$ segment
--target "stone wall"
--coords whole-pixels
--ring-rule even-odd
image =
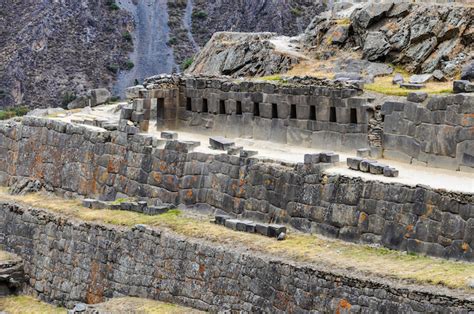
[[[156,83],[164,78],[159,78],[146,84],[148,89],[142,96],[156,101],[157,95],[162,95],[162,113],[158,118],[158,129],[178,129],[212,135],[217,134],[231,138],[240,137],[303,146],[353,152],[357,149],[371,147],[380,152],[379,156],[432,167],[472,172],[474,168],[474,134],[472,129],[474,125],[474,94],[461,94],[441,96],[431,96],[427,104],[416,104],[405,100],[387,101],[381,107],[375,105],[370,97],[358,96],[361,92],[355,85],[315,79],[308,82],[295,80],[277,84],[265,82],[231,81],[225,79],[209,78],[179,77],[174,89],[157,87]],[[156,114],[150,117],[156,119]]]
[[[386,102],[382,107],[382,115],[384,115],[384,133],[383,138],[384,156],[426,166],[456,170],[473,171],[474,167],[474,97],[463,94],[448,96],[432,96],[426,106],[410,102]]]
[[[203,204],[235,215],[266,221],[287,223],[300,230],[317,233],[350,241],[381,244],[386,247],[437,256],[474,261],[474,202],[472,194],[453,193],[421,186],[410,186],[369,181],[324,173],[324,164],[281,164],[249,158],[241,158],[224,154],[218,155],[190,152],[195,144],[170,140],[165,143],[150,136],[137,134],[131,135],[117,131],[109,132],[47,119],[25,117],[21,124],[12,121],[0,124],[0,182],[10,185],[25,177],[41,180],[46,186],[69,195],[96,196],[112,201],[119,194],[148,198],[151,202],[158,199],[167,203],[192,205]]]
[[[40,210],[23,208],[13,204],[0,204],[0,242],[24,259],[25,271],[29,278],[29,292],[39,296],[42,300],[71,307],[78,302],[97,303],[111,297],[130,296],[154,299],[175,303],[213,312],[227,310],[251,312],[292,313],[326,312],[331,311],[336,313],[349,311],[357,313],[388,312],[435,312],[466,313],[474,309],[474,303],[466,295],[440,288],[435,292],[428,288],[406,285],[402,288],[395,282],[343,274],[319,267],[299,265],[272,257],[257,255],[239,250],[183,237],[138,225],[131,229],[114,227],[75,221]]]

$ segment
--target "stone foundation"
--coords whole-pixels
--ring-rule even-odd
[[[212,312],[227,310],[237,311],[282,313],[337,312],[371,313],[376,312],[408,313],[419,312],[466,313],[474,309],[474,303],[468,296],[441,288],[435,292],[427,288],[408,285],[400,287],[398,283],[338,273],[337,271],[296,264],[271,257],[247,253],[234,249],[150,229],[140,225],[130,229],[74,221],[40,210],[23,208],[13,204],[0,204],[0,225],[1,243],[24,258],[25,271],[29,278],[28,291],[45,301],[70,307],[79,302],[98,303],[112,297],[133,296],[177,303]]]

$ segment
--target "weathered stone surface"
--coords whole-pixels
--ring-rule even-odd
[[[400,86],[402,88],[417,90],[415,89],[421,89],[427,87],[423,84],[419,84],[407,83],[401,83]]]
[[[362,158],[347,158],[347,164],[350,169],[355,170],[360,170],[360,163],[362,162]]]
[[[368,32],[363,49],[364,57],[371,61],[375,61],[383,57],[388,53],[390,49],[390,45],[387,41],[384,34],[381,32]]]
[[[472,83],[466,80],[457,80],[453,82],[453,89],[454,93],[469,93],[474,92],[474,83]]]
[[[432,79],[433,75],[431,74],[423,74],[419,75],[412,75],[409,79],[409,83],[412,84],[423,84],[428,82]]]
[[[94,89],[89,92],[90,94],[91,99],[90,100],[90,104],[92,107],[100,105],[105,103],[109,101],[111,94],[107,89],[103,88],[98,88],[100,89]]]
[[[226,150],[235,145],[235,142],[232,141],[226,138],[218,136],[214,136],[216,137],[211,137],[209,138],[209,142],[211,146],[213,149],[222,150]]]
[[[174,132],[167,132],[163,131],[165,132],[161,132],[161,138],[170,140],[174,140],[178,139],[178,133]]]
[[[428,96],[429,95],[425,92],[412,92],[408,94],[407,99],[409,101],[413,102],[420,103],[426,100]]]
[[[471,62],[467,64],[462,68],[461,79],[462,80],[470,80],[470,81],[474,80],[474,61],[471,61]]]
[[[402,75],[400,73],[396,73],[393,78],[392,80],[392,84],[397,85],[403,83],[404,83],[404,79]]]

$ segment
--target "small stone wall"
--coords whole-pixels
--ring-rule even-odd
[[[383,138],[384,156],[390,158],[401,160],[424,166],[466,171],[474,171],[474,95],[460,94],[449,96],[431,96],[426,106],[411,102],[386,102],[382,107],[382,115],[384,115],[384,133]]]
[[[334,312],[372,312],[395,313],[433,312],[465,313],[474,310],[474,302],[467,296],[441,288],[433,289],[407,285],[400,288],[398,283],[346,274],[318,267],[299,265],[279,259],[212,244],[150,229],[141,225],[128,229],[74,221],[40,210],[23,208],[13,204],[0,204],[0,243],[20,255],[24,260],[26,273],[29,279],[28,291],[45,301],[70,307],[79,302],[98,303],[113,297],[130,296],[154,299],[188,306],[213,312],[228,310],[250,312],[287,313]]]
[[[85,127],[47,119],[25,117],[22,123],[8,122],[0,124],[0,183],[11,185],[22,178],[38,179],[46,185],[69,196],[100,197],[105,200],[114,200],[118,194],[145,198],[151,201],[158,199],[166,203],[192,205],[203,204],[237,216],[265,222],[286,223],[302,231],[317,233],[350,241],[380,244],[390,248],[448,258],[474,261],[474,202],[472,194],[453,193],[421,186],[410,186],[369,181],[337,175],[326,175],[323,164],[282,164],[250,158],[242,158],[225,154],[217,155],[191,152],[196,143],[184,143],[172,139],[167,142],[141,134],[131,135],[120,131],[102,132]]]

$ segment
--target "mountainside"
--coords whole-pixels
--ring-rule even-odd
[[[65,1],[45,0],[0,0],[0,107],[24,104],[31,107],[57,106],[90,89],[101,86],[110,86],[115,74],[119,68],[131,67],[127,63],[132,44],[127,33],[133,30],[133,21],[128,14],[107,1],[87,0],[69,0]]]

